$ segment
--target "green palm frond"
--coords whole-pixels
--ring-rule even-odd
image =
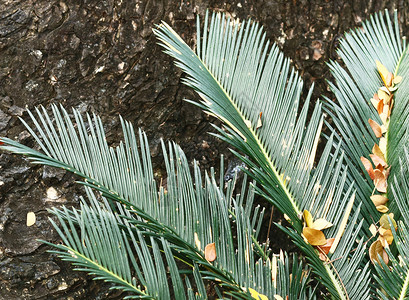
[[[389,249],[385,249],[389,257],[389,261],[388,265],[380,258],[380,264],[376,263],[375,267],[377,274],[375,277],[381,287],[378,291],[379,298],[384,300],[395,299],[403,300],[409,298],[409,231],[407,225],[403,222],[398,222],[398,230],[396,231],[392,228],[393,235],[396,242],[397,254],[393,254]]]
[[[377,273],[375,277],[380,286],[378,292],[380,299],[397,299],[401,300],[409,298],[409,213],[407,197],[409,193],[409,183],[407,176],[409,169],[409,152],[405,149],[400,158],[400,169],[395,171],[391,186],[391,191],[401,214],[401,219],[398,223],[397,229],[391,226],[396,248],[386,249],[389,259],[389,264],[387,265],[380,259],[381,264],[375,264],[375,268]]]
[[[320,112],[321,106],[318,102],[307,124],[308,107],[312,91],[308,95],[300,113],[298,113],[302,87],[302,81],[275,45],[270,48],[259,25],[251,22],[239,24],[219,14],[213,14],[211,21],[206,14],[203,33],[198,24],[196,53],[190,49],[166,23],[162,23],[155,31],[166,52],[176,59],[176,65],[186,72],[187,77],[184,82],[196,90],[203,100],[199,103],[192,102],[199,106],[206,112],[219,118],[225,124],[224,128],[217,128],[218,132],[217,136],[231,144],[241,153],[234,151],[246,164],[250,171],[245,171],[253,177],[263,189],[256,190],[280,209],[290,220],[295,229],[293,237],[310,259],[316,262],[314,271],[324,278],[324,285],[340,299],[348,299],[348,294],[367,299],[367,281],[355,286],[357,276],[367,277],[367,267],[360,271],[360,265],[363,259],[363,243],[359,244],[352,260],[348,259],[350,247],[355,241],[352,237],[359,232],[360,225],[355,225],[354,221],[347,226],[347,221],[356,220],[356,214],[350,219],[353,200],[351,184],[346,185],[347,181],[346,171],[342,164],[342,155],[339,145],[333,149],[332,139],[327,145],[318,166],[314,169],[314,159],[323,119]],[[337,248],[344,259],[343,271],[338,273],[334,266],[320,261],[316,252],[309,244],[305,243],[300,234],[302,227],[301,214],[305,209],[310,210],[315,218],[325,218],[334,224],[328,236],[337,236],[337,242],[329,255],[333,259]],[[342,237],[344,229],[350,236]]]
[[[60,227],[51,219],[50,220],[63,240],[63,244],[53,244],[43,241],[59,250],[49,250],[59,255],[64,260],[70,261],[75,266],[75,270],[84,271],[95,276],[95,280],[102,280],[113,283],[113,288],[120,289],[129,293],[124,299],[133,298],[148,299],[170,299],[173,294],[179,299],[186,299],[184,286],[169,245],[164,239],[156,240],[151,237],[148,244],[145,241],[146,237],[140,230],[130,230],[126,223],[111,211],[104,210],[95,204],[97,200],[92,192],[88,189],[87,195],[94,204],[92,208],[83,201],[79,212],[75,209],[69,210],[65,207],[61,210],[54,209],[50,211],[59,219]],[[201,299],[207,299],[206,294],[203,290],[204,285],[200,276],[196,276],[196,283],[200,291]],[[168,285],[168,276],[171,278],[172,286]],[[161,252],[165,253],[165,259],[162,258]],[[198,299],[193,296],[188,299]]]
[[[353,30],[346,34],[340,43],[340,48],[337,53],[345,65],[346,70],[337,62],[329,62],[331,72],[335,79],[335,83],[330,83],[331,89],[335,95],[337,102],[327,99],[325,108],[333,120],[334,128],[343,140],[342,147],[347,157],[347,161],[350,171],[349,182],[355,181],[359,188],[357,192],[358,203],[363,203],[362,210],[362,215],[365,219],[365,228],[379,218],[379,214],[369,198],[374,189],[373,183],[360,160],[361,155],[368,158],[374,144],[378,142],[368,122],[371,119],[382,125],[381,120],[370,100],[383,84],[376,65],[376,59],[396,76],[401,75],[403,79],[393,97],[394,103],[387,133],[387,149],[386,158],[392,174],[399,169],[399,159],[403,149],[408,143],[406,137],[409,110],[407,102],[408,89],[407,85],[408,75],[408,57],[405,39],[400,36],[396,11],[392,21],[387,10],[384,14],[380,13],[375,14],[368,20],[363,23],[362,28]],[[396,214],[400,214],[393,200],[389,205],[389,209]]]
[[[208,113],[222,120],[229,128],[227,133],[220,129],[220,136],[252,159],[256,165],[267,171],[268,181],[273,183],[269,189],[270,197],[267,197],[300,228],[298,216],[307,205],[293,195],[295,191],[304,192],[309,184],[309,174],[313,166],[316,149],[323,120],[320,112],[320,104],[317,105],[306,128],[306,122],[311,92],[308,96],[299,116],[298,112],[303,83],[299,76],[291,66],[289,59],[285,59],[276,45],[269,47],[269,42],[265,40],[265,35],[257,23],[248,22],[240,24],[227,18],[214,14],[211,20],[206,15],[203,33],[201,35],[198,18],[197,50],[195,54],[168,25],[163,23],[155,32],[168,53],[176,59],[176,65],[180,66],[189,76],[183,81],[197,91],[204,101],[199,103],[193,102]]]
[[[247,182],[245,178],[241,194],[233,197],[235,180],[229,181],[225,190],[216,183],[214,171],[202,177],[198,166],[195,162],[192,177],[189,164],[183,152],[177,145],[170,143],[168,148],[162,143],[167,173],[167,187],[157,187],[154,179],[147,140],[143,133],[139,131],[139,139],[135,134],[132,127],[128,122],[122,121],[125,141],[114,148],[107,145],[102,124],[98,116],[88,117],[85,122],[77,110],[73,110],[74,123],[64,108],[52,106],[53,114],[51,118],[44,109],[37,109],[37,117],[29,113],[35,125],[35,130],[25,124],[45,154],[39,152],[6,138],[1,139],[4,143],[2,149],[25,155],[33,162],[63,168],[84,178],[83,184],[100,192],[105,199],[105,209],[116,214],[116,218],[124,223],[118,225],[123,231],[126,224],[134,228],[133,233],[137,242],[140,232],[154,240],[144,238],[147,245],[153,249],[160,239],[164,239],[173,256],[187,268],[194,269],[198,265],[195,275],[214,281],[226,292],[246,300],[250,297],[249,288],[265,293],[275,294],[276,290],[272,276],[271,261],[257,240],[264,211],[257,207],[253,209],[254,191],[253,184],[247,190]],[[71,224],[84,227],[78,218],[79,213],[54,209],[56,214]],[[206,260],[204,251],[205,245],[215,242],[217,258],[213,263]],[[298,296],[303,299],[306,289],[303,284]],[[68,247],[73,247],[74,243],[66,237],[65,242]],[[295,294],[290,288],[282,292]],[[172,266],[173,262],[167,258],[168,267]],[[59,233],[68,236],[67,230]],[[192,286],[187,279],[186,286]],[[163,251],[170,257],[170,252]],[[223,178],[222,171],[219,178]]]
[[[377,273],[375,277],[380,285],[378,292],[379,296],[383,299],[397,299],[401,300],[409,298],[409,215],[408,202],[407,198],[409,193],[409,183],[407,176],[409,169],[409,152],[405,149],[400,158],[400,169],[396,171],[392,181],[391,192],[401,213],[402,218],[399,222],[396,231],[392,225],[391,228],[394,238],[396,247],[393,252],[386,248],[390,263],[386,266],[382,259],[380,264],[375,265]]]

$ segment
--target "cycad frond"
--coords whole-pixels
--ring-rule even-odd
[[[326,147],[320,163],[313,171],[314,158],[323,120],[318,102],[307,125],[306,122],[311,90],[299,115],[298,111],[303,82],[274,44],[270,50],[259,24],[250,22],[239,24],[219,14],[214,14],[210,21],[206,14],[204,29],[201,34],[198,18],[197,51],[193,52],[166,23],[161,24],[155,32],[168,54],[176,59],[176,65],[186,72],[187,78],[183,81],[197,91],[204,101],[196,104],[208,113],[215,116],[224,122],[224,129],[218,128],[218,137],[228,142],[242,153],[235,152],[247,165],[250,174],[264,190],[257,190],[288,216],[296,230],[294,238],[311,258],[317,262],[315,272],[324,278],[324,285],[340,299],[347,299],[349,293],[363,298],[367,297],[367,281],[354,286],[356,275],[367,277],[366,269],[360,272],[359,267],[363,257],[363,245],[360,244],[353,260],[347,259],[349,246],[355,242],[353,238],[360,226],[351,223],[346,231],[350,236],[342,237],[352,208],[353,196],[351,202],[352,186],[346,187],[346,174],[339,146],[332,149],[332,140]],[[339,277],[333,275],[337,272],[333,265],[329,265],[319,260],[316,251],[301,238],[302,222],[300,216],[305,209],[311,211],[315,218],[325,218],[334,224],[329,234],[338,237],[336,245],[331,249],[330,256],[332,258],[338,246],[344,259],[346,273],[341,272]]]
[[[194,103],[202,108],[208,113],[222,120],[229,128],[228,133],[220,130],[220,137],[233,145],[252,159],[256,165],[267,171],[268,181],[273,183],[269,189],[270,200],[300,228],[299,215],[307,205],[308,201],[303,202],[302,197],[296,198],[293,193],[304,193],[309,185],[309,174],[313,166],[315,153],[323,120],[317,105],[306,128],[306,120],[311,92],[298,117],[299,104],[303,83],[299,76],[291,66],[289,59],[285,59],[276,45],[269,47],[269,42],[265,40],[265,35],[257,23],[248,22],[240,24],[219,14],[214,14],[211,20],[206,15],[203,33],[201,34],[198,18],[197,56],[166,23],[162,23],[155,32],[168,53],[176,59],[176,65],[180,66],[188,75],[184,82],[196,90],[203,99],[201,103]]]
[[[146,236],[137,229],[132,230],[126,223],[112,212],[100,208],[93,193],[89,189],[87,193],[90,200],[94,204],[91,208],[84,201],[79,212],[75,209],[69,210],[65,207],[61,210],[53,209],[52,213],[59,219],[59,227],[51,218],[50,220],[63,240],[63,244],[56,244],[46,243],[58,249],[49,251],[59,255],[64,260],[70,261],[75,266],[75,270],[84,271],[95,276],[96,280],[103,280],[114,284],[113,288],[120,289],[130,293],[124,299],[133,298],[148,299],[170,299],[172,295],[177,295],[177,299],[186,299],[184,286],[168,243],[165,239],[157,240],[148,237],[148,243],[145,242]],[[196,278],[198,287],[204,286],[200,276]],[[172,281],[171,289],[168,284],[168,275]],[[202,290],[201,299],[207,299],[206,295]],[[161,257],[161,252],[165,253],[165,259]],[[194,296],[188,299],[196,299]]]
[[[375,264],[377,274],[376,278],[382,289],[379,289],[378,294],[383,299],[397,299],[401,300],[409,298],[409,212],[407,198],[409,194],[409,183],[407,176],[409,169],[409,152],[405,149],[400,158],[400,169],[396,171],[392,181],[391,192],[401,213],[401,220],[398,224],[397,229],[391,226],[396,246],[396,251],[392,252],[386,249],[390,262],[388,266],[381,260],[381,264]]]
[[[380,13],[375,14],[368,20],[363,23],[362,27],[347,33],[341,41],[338,54],[347,68],[345,69],[337,62],[330,62],[329,65],[336,84],[330,83],[331,89],[335,95],[337,102],[326,98],[326,108],[334,123],[334,127],[344,141],[342,148],[345,152],[350,171],[350,182],[355,181],[359,188],[357,192],[358,203],[363,202],[362,215],[365,219],[365,229],[380,217],[370,198],[375,187],[360,159],[362,156],[369,159],[375,144],[379,142],[369,123],[369,118],[380,124],[384,123],[371,100],[378,91],[384,84],[377,66],[377,60],[396,76],[403,76],[402,82],[397,85],[398,89],[393,95],[393,106],[388,129],[386,133],[387,146],[384,154],[392,174],[398,169],[399,159],[403,148],[407,146],[409,140],[404,138],[407,133],[409,109],[407,105],[407,96],[409,91],[406,83],[408,79],[408,63],[409,58],[406,49],[406,41],[400,37],[396,11],[392,21],[387,10],[384,14]],[[389,205],[389,209],[396,214],[400,214],[393,200]]]
[[[37,110],[38,120],[30,113],[39,135],[25,123],[27,127],[46,154],[44,154],[6,138],[2,138],[3,149],[25,155],[34,162],[63,168],[81,176],[86,179],[83,184],[100,192],[108,201],[105,206],[107,210],[111,209],[121,214],[117,217],[134,229],[133,233],[136,238],[140,232],[153,238],[152,242],[147,241],[152,249],[158,239],[165,239],[172,254],[189,268],[198,267],[195,275],[212,280],[223,287],[223,291],[244,299],[250,298],[250,288],[273,296],[276,292],[272,275],[272,265],[267,255],[257,241],[258,234],[263,214],[259,207],[253,208],[254,189],[251,184],[247,191],[245,179],[241,195],[233,198],[234,180],[229,182],[226,191],[216,183],[214,171],[204,177],[204,182],[198,166],[194,163],[194,176],[191,175],[189,164],[182,150],[176,144],[169,144],[168,150],[162,143],[167,171],[167,186],[157,189],[152,170],[146,136],[140,131],[138,140],[130,123],[122,121],[125,142],[114,148],[107,145],[102,124],[96,115],[91,119],[88,115],[86,123],[77,111],[73,111],[75,124],[64,109],[52,105],[54,121],[45,111]],[[82,226],[76,212],[55,210],[56,215],[63,216],[71,224]],[[205,256],[205,246],[214,243],[218,259],[210,263]],[[305,279],[298,296],[302,299],[306,290]],[[290,287],[282,293],[298,293]],[[73,242],[67,239],[68,245],[72,246]],[[168,264],[171,268],[173,264],[168,258]],[[186,280],[187,287],[192,285]]]

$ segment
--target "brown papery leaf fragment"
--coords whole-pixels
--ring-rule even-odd
[[[377,108],[379,104],[380,100],[377,96],[375,99],[375,95],[372,99],[371,97],[371,100],[370,100],[373,106],[377,109]],[[378,95],[376,94],[375,94],[376,96]]]
[[[387,206],[383,205],[378,205],[380,206],[376,206],[376,208],[379,212],[383,213],[387,213],[389,210]]]
[[[386,79],[388,75],[389,71],[387,69],[380,61],[376,60],[376,64],[377,68],[382,80],[386,86]]]
[[[385,137],[381,137],[379,141],[379,147],[382,153],[386,153],[387,145],[387,141]]]
[[[374,172],[375,177],[374,179],[374,183],[375,187],[378,191],[382,193],[386,193],[387,191],[387,182],[384,173],[377,169],[375,169]]]
[[[378,97],[382,100],[384,101],[384,106],[385,104],[387,105],[389,104],[391,97],[391,95],[390,95],[385,91],[381,89],[379,89],[377,93],[378,93]]]
[[[372,164],[368,159],[362,156],[360,159],[364,166],[366,171],[367,171],[371,179],[374,180],[375,176],[374,178],[374,172]]]
[[[382,166],[383,167],[387,165],[385,161],[380,157],[376,155],[372,154],[370,154],[370,156],[375,166],[377,166],[379,170],[379,166]],[[381,172],[383,169],[382,167],[382,169]]]
[[[377,104],[376,109],[377,107],[377,111],[379,115],[383,112],[384,107],[384,103],[383,100],[380,100]]]
[[[383,229],[390,229],[391,227],[389,221],[389,220],[390,219],[393,226],[394,226],[395,230],[397,229],[397,224],[395,220],[394,219],[394,214],[392,213],[388,214],[386,214],[382,215],[379,221],[380,225]],[[389,219],[387,218],[389,217]]]
[[[205,251],[205,259],[210,262],[213,262],[216,258],[216,252],[215,243],[211,243],[207,245],[206,244]]]
[[[385,160],[384,154],[381,150],[379,146],[376,144],[375,143],[372,149],[372,153],[382,159],[386,164],[386,158]]]
[[[324,234],[322,231],[318,230],[308,227],[304,227],[303,232],[304,237],[307,239],[308,243],[314,246],[320,246],[326,244],[326,239]]]
[[[372,195],[370,198],[374,204],[375,206],[384,205],[388,202],[388,198],[384,196],[380,195]]]
[[[393,76],[392,72],[389,72],[386,78],[385,85],[386,83],[386,87],[390,87],[392,85],[393,81]]]
[[[380,125],[376,122],[371,119],[368,120],[370,126],[372,129],[376,137],[378,138],[382,136],[382,131]]]
[[[369,228],[370,233],[371,232],[373,238],[377,233],[378,231],[376,226],[373,224],[371,224]]]
[[[310,227],[317,230],[323,230],[332,227],[333,225],[332,223],[322,218],[320,218],[313,222],[314,223]]]
[[[397,84],[401,82],[402,78],[402,76],[396,76],[396,78],[395,76],[393,80],[394,84]]]
[[[393,241],[393,235],[391,229],[387,229],[389,230],[385,230],[385,232],[383,232],[382,236],[386,241],[389,244],[387,245],[391,245]]]
[[[378,240],[373,243],[372,244],[369,249],[369,255],[372,262],[373,263],[378,262],[376,263],[380,263],[378,255],[382,258],[386,265],[389,261],[389,259],[382,245],[381,241]]]
[[[323,246],[318,246],[321,251],[322,249],[322,253],[323,252],[327,255],[329,252],[331,247],[335,240],[335,238],[331,238],[326,240],[326,244],[322,245]]]

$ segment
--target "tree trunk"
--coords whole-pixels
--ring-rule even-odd
[[[184,98],[195,99],[196,95],[180,83],[182,75],[167,55],[163,54],[152,32],[152,28],[163,20],[170,24],[191,46],[195,42],[195,14],[204,15],[207,8],[223,12],[243,20],[250,18],[264,25],[268,37],[279,45],[305,78],[305,90],[315,81],[314,100],[324,94],[330,97],[326,83],[330,76],[326,63],[330,59],[337,59],[336,46],[344,31],[359,25],[371,13],[385,9],[398,9],[403,32],[407,32],[409,7],[407,0],[382,1],[342,0],[262,0],[213,1],[155,0],[98,1],[4,0],[0,4],[0,135],[15,139],[30,146],[35,144],[17,117],[27,118],[26,107],[33,108],[40,104],[46,107],[51,103],[60,103],[66,108],[75,107],[84,112],[95,112],[102,117],[110,142],[116,142],[120,132],[119,114],[147,132],[158,177],[164,172],[160,157],[160,139],[173,140],[181,145],[190,160],[196,159],[204,169],[218,165],[220,154],[230,155],[226,145],[208,135],[210,118],[195,107],[183,101]],[[75,177],[59,170],[34,166],[24,159],[2,152],[0,158],[0,299],[94,299],[121,298],[120,293],[109,291],[109,285],[97,283],[83,273],[73,272],[70,265],[45,251],[50,250],[36,239],[58,242],[58,236],[49,223],[47,208],[64,205],[77,206],[83,189],[74,184]],[[37,220],[34,226],[26,227],[26,214],[31,211],[36,212]],[[281,242],[272,246],[275,250],[282,246]],[[291,244],[285,238],[284,243]]]

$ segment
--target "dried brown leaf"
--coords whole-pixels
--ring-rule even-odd
[[[376,60],[376,64],[377,68],[382,80],[386,86],[386,79],[388,75],[389,71],[387,69],[380,61]]]
[[[211,243],[207,245],[206,244],[205,251],[205,259],[210,262],[213,262],[216,258],[216,250],[215,243]]]
[[[313,222],[314,223],[310,227],[317,230],[323,230],[332,227],[333,225],[332,223],[322,218],[320,218]]]
[[[393,72],[389,72],[386,78],[386,82],[385,83],[386,87],[390,87],[392,85],[393,81],[393,77],[394,77],[392,73]]]
[[[395,76],[393,80],[394,84],[397,84],[401,82],[402,78],[402,76],[396,76],[396,78]]]
[[[388,202],[388,198],[384,196],[380,195],[372,195],[370,198],[374,204],[375,206],[384,205]]]
[[[383,112],[384,108],[384,102],[385,101],[382,100],[378,101],[378,103],[376,107],[377,111],[379,115]]]
[[[385,164],[382,164],[382,166],[385,166],[386,164],[386,160],[384,156],[384,154],[380,148],[377,144],[374,144],[373,148],[372,149],[372,153],[377,156],[385,162]]]
[[[374,178],[374,172],[372,164],[368,159],[362,156],[361,158],[360,158],[363,165],[364,165],[365,169],[368,173],[371,179],[374,180],[375,176]]]
[[[375,169],[374,172],[375,177],[374,179],[374,183],[375,187],[378,191],[382,193],[386,193],[387,191],[387,182],[384,173],[377,169]]]
[[[386,264],[389,262],[388,256],[387,256],[386,252],[383,247],[381,241],[378,240],[373,243],[372,244],[369,249],[369,255],[372,262],[373,263],[378,262],[376,263],[380,263],[378,255],[380,255],[380,256]]]
[[[394,221],[394,216],[391,212],[390,214],[386,214],[382,215],[379,222],[380,222],[380,224],[381,228],[386,229],[390,229],[391,227],[388,218],[388,216],[391,221],[391,222],[395,229],[397,229],[397,224],[395,220]]]
[[[318,230],[308,227],[304,227],[303,232],[304,237],[307,239],[308,243],[314,246],[320,246],[326,244],[326,239],[324,234],[322,231]]]
[[[303,215],[306,226],[307,227],[312,227],[312,226],[314,222],[313,223],[313,218],[311,214],[308,210],[304,210]]]
[[[375,236],[376,235],[378,231],[376,226],[373,224],[371,224],[369,228],[370,233],[371,231],[372,236]]]
[[[370,126],[372,129],[376,137],[378,138],[382,136],[382,131],[380,125],[376,122],[371,119],[368,120]]]
[[[321,246],[318,246],[320,250],[327,255],[329,252],[331,247],[335,240],[335,238],[329,238],[331,239],[327,239],[325,244]]]
[[[376,208],[379,212],[383,213],[387,213],[389,210],[387,206],[383,205],[378,205],[377,207],[376,205]]]

